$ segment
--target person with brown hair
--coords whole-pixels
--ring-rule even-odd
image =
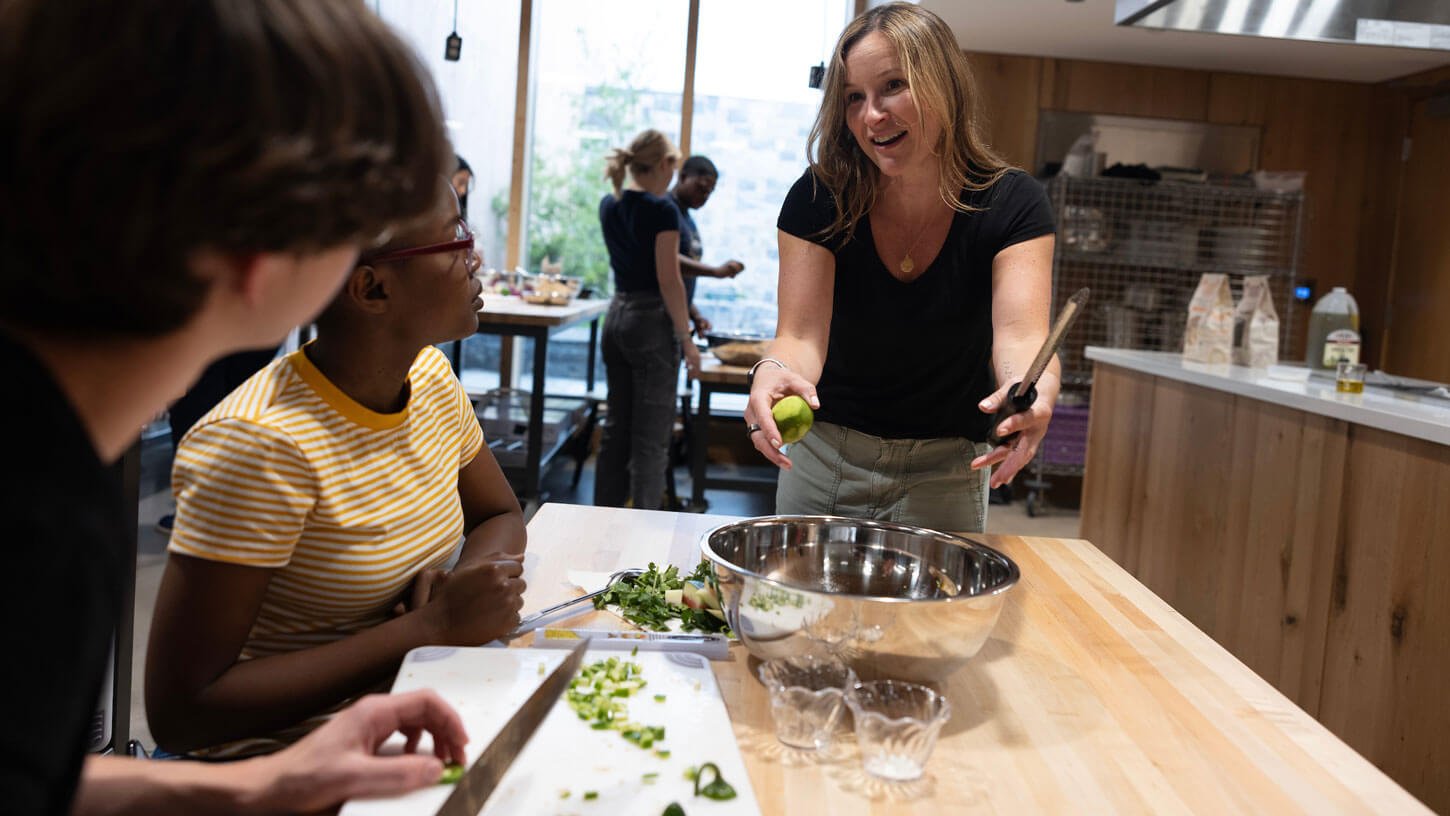
[[[0,369],[8,388],[0,419],[11,432],[7,461],[28,471],[0,494],[0,511],[9,522],[8,566],[19,579],[3,594],[3,653],[25,661],[8,672],[2,717],[12,737],[0,744],[0,803],[12,814],[280,812],[320,810],[355,796],[395,794],[437,782],[444,760],[461,761],[466,737],[459,717],[433,693],[366,697],[290,749],[269,757],[220,765],[86,756],[88,735],[123,597],[124,499],[112,465],[136,438],[140,427],[187,387],[210,361],[237,350],[275,345],[293,327],[312,318],[337,290],[360,251],[410,227],[433,210],[438,181],[453,165],[434,86],[407,46],[359,2],[109,0],[84,3],[0,0],[0,289]],[[436,755],[377,756],[381,743],[399,730],[413,741],[424,731],[432,732]]]
[[[1009,387],[1024,373],[1047,334],[1054,225],[1050,206],[1039,184],[995,155],[984,139],[971,72],[950,28],[936,15],[914,4],[897,2],[867,10],[842,31],[826,72],[822,102],[808,144],[810,167],[788,194],[778,220],[780,268],[778,336],[755,369],[745,417],[754,446],[781,468],[777,513],[825,513],[884,519],[955,531],[984,529],[988,487],[1007,483],[1032,457],[1045,432],[1060,386],[1056,361],[1037,386],[1038,398],[1030,410],[1003,421],[997,430],[1016,439],[994,448],[986,444],[993,415]],[[770,407],[789,393],[801,395],[816,411],[816,423],[785,456]],[[998,465],[988,481],[983,470]]]
[[[678,209],[665,197],[680,159],[679,151],[664,133],[651,129],[639,133],[627,148],[614,149],[606,160],[606,175],[615,190],[600,201],[599,217],[613,272],[615,291],[606,320],[601,344],[608,388],[606,417],[597,465],[594,504],[621,507],[631,498],[636,509],[660,509],[664,495],[669,439],[674,420],[676,387],[682,353],[690,376],[699,373],[700,355],[691,338],[689,310],[680,270]]]

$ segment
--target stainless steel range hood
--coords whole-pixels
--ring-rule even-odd
[[[1115,23],[1140,27],[1318,41],[1417,48],[1450,51],[1450,3],[1445,0],[1116,0]]]

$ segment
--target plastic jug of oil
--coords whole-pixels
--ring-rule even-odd
[[[1331,292],[1319,299],[1311,313],[1308,332],[1307,363],[1312,368],[1335,369],[1340,362],[1358,363],[1360,354],[1359,313],[1356,301],[1344,287],[1334,287]]]

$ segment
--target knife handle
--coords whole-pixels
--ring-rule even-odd
[[[999,436],[997,430],[1003,421],[1016,414],[1028,411],[1038,398],[1035,384],[1024,394],[1016,393],[1022,382],[1012,383],[1007,392],[1010,396],[1002,404],[994,416],[988,436],[988,443],[994,446],[1009,445],[1016,439],[1018,433],[1014,432],[1005,436]]]

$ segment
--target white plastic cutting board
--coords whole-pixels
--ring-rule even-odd
[[[760,813],[718,688],[707,660],[696,654],[672,652],[642,652],[631,658],[626,650],[590,650],[584,663],[611,657],[638,661],[648,685],[629,701],[631,719],[643,725],[664,725],[667,738],[656,746],[672,751],[667,760],[624,740],[616,731],[594,730],[577,716],[562,697],[515,761],[481,813],[493,815],[660,814],[669,803],[678,802],[690,816],[756,816]],[[423,647],[407,654],[392,688],[395,692],[432,688],[460,712],[471,740],[466,750],[471,764],[512,714],[562,659],[564,651],[551,649]],[[451,786],[434,786],[396,799],[350,801],[340,812],[344,816],[432,816],[451,791]],[[683,777],[686,768],[713,761],[739,796],[723,803],[693,796],[693,785]],[[658,773],[653,785],[645,782],[643,774]],[[597,791],[597,799],[584,800],[586,791]],[[666,695],[663,703],[653,699],[656,694]]]

